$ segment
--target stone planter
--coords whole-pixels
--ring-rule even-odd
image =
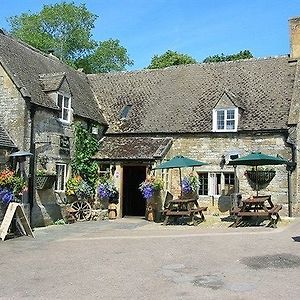
[[[51,189],[53,186],[53,185],[56,180],[56,175],[37,175],[36,178],[36,189],[41,190]]]

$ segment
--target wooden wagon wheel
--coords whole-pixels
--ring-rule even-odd
[[[74,213],[73,214],[78,222],[79,221],[89,220],[91,216],[92,212],[91,205],[86,201],[76,201],[71,204],[71,208],[74,209]]]

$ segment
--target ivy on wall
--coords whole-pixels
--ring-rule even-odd
[[[92,156],[98,151],[98,142],[88,130],[84,128],[80,122],[76,122],[75,125],[75,150],[74,157],[71,163],[72,169],[74,174],[79,175],[90,185],[95,188],[98,176],[98,167],[96,161],[92,160]]]

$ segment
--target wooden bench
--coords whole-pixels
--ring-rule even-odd
[[[175,216],[176,217],[181,217],[179,216],[186,217],[191,217],[194,225],[198,225],[199,223],[199,221],[196,220],[196,215],[198,214],[200,215],[200,223],[201,222],[205,221],[205,217],[203,213],[203,211],[207,211],[207,208],[209,207],[198,207],[198,208],[186,210],[181,210],[183,211],[177,210],[170,210],[168,209],[164,210],[164,213],[166,217],[164,221],[164,225],[167,225],[168,223],[169,217]]]
[[[279,204],[275,205],[269,210],[268,209],[269,215],[270,223],[266,226],[276,228],[277,226],[277,222],[281,220],[279,215],[279,211],[282,209],[282,205],[277,205]]]
[[[254,211],[256,212],[250,211],[241,211],[237,213],[238,218],[239,217],[250,216],[248,217],[253,216],[269,216],[269,212],[265,211]]]
[[[230,215],[237,215],[241,210],[241,208],[240,207],[236,207],[234,208],[230,211]]]
[[[233,225],[233,227],[237,227],[239,223],[243,217],[268,217],[268,218],[270,221],[267,227],[271,227],[275,228],[277,227],[277,223],[280,219],[279,212],[282,208],[282,205],[275,205],[271,208],[267,210],[269,211],[241,211],[241,209],[236,209],[235,214],[237,217],[235,222]]]

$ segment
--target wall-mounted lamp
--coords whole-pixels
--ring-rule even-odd
[[[222,155],[221,158],[221,160],[219,164],[221,168],[222,169],[223,169],[226,163],[225,155]]]

